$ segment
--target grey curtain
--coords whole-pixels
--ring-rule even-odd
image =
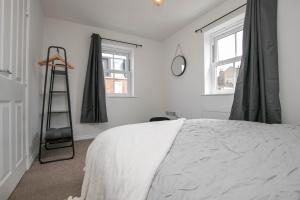
[[[244,27],[243,52],[241,67],[237,81],[233,104],[230,117],[231,120],[242,120],[269,123],[281,123],[281,109],[279,97],[279,84],[278,61],[277,32],[277,0],[248,0],[247,5]]]
[[[105,86],[103,70],[102,61],[101,37],[97,34],[92,34],[87,68],[85,82],[83,97],[82,105],[81,118],[81,123],[100,123],[107,122],[108,120],[107,116]]]

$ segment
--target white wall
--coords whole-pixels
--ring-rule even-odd
[[[131,123],[135,123],[148,121],[150,117],[164,114],[164,100],[163,96],[164,86],[162,82],[164,75],[164,71],[161,64],[162,56],[162,44],[155,41],[111,31],[104,29],[77,24],[54,19],[46,18],[44,32],[44,56],[46,56],[46,51],[48,46],[53,45],[63,46],[67,49],[68,61],[76,66],[76,69],[70,71],[70,83],[71,99],[75,139],[80,139],[93,137],[103,130],[113,126]],[[83,90],[91,36],[93,32],[98,33],[103,37],[138,43],[142,44],[143,48],[137,48],[133,47],[135,58],[134,74],[135,80],[134,88],[136,98],[107,98],[107,106],[109,122],[107,123],[95,125],[87,124],[80,124],[80,119],[82,99]]]
[[[167,109],[177,111],[180,116],[191,118],[198,118],[202,117],[209,118],[227,118],[229,114],[233,98],[234,95],[204,96],[204,38],[202,33],[197,33],[193,32],[198,28],[206,24],[241,5],[245,2],[242,0],[231,0],[225,2],[199,18],[192,23],[176,33],[164,42],[165,52],[165,57],[164,57],[166,80]],[[183,53],[187,60],[187,69],[183,76],[177,77],[172,76],[170,69],[171,61],[174,56],[177,44],[181,45]],[[216,23],[210,27],[220,24]]]
[[[164,59],[166,79],[166,91],[167,109],[177,111],[181,117],[196,118],[202,117],[227,119],[229,115],[233,99],[233,95],[228,95],[206,96],[202,95],[204,92],[204,53],[203,34],[199,33],[195,34],[194,30],[208,23],[245,3],[245,0],[228,0],[204,15],[200,17],[192,23],[176,33],[164,42],[165,60]],[[300,40],[299,36],[300,30],[300,24],[296,21],[300,19],[300,2],[297,0],[279,0],[278,10],[279,56],[280,81],[281,91],[280,95],[282,105],[283,119],[283,123],[300,124],[300,91],[295,90],[300,84],[300,67],[297,59],[299,56],[299,50]],[[182,50],[187,59],[188,64],[186,72],[182,77],[176,78],[171,75],[170,70],[170,65],[175,53],[177,44],[181,44]],[[210,26],[212,27],[222,22],[220,22]]]
[[[44,18],[42,9],[41,4],[39,0],[30,0],[29,32],[28,63],[28,128],[29,154],[30,160],[34,159],[35,155],[37,154],[39,142],[39,136],[40,120],[39,111],[41,100],[40,102],[39,89],[40,85],[41,81],[40,82],[41,77],[40,68],[37,64],[37,59],[42,56],[43,32],[43,20]]]
[[[300,17],[300,0],[279,0],[278,23],[279,62],[280,86],[280,93],[282,108],[282,113],[284,122],[289,123],[296,124],[300,125],[300,62],[299,63],[300,52],[299,48],[300,44],[300,25],[299,21]]]

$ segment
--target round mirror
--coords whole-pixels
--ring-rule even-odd
[[[171,67],[172,74],[175,76],[179,76],[183,75],[184,71],[185,73],[186,65],[186,60],[184,56],[178,55],[180,56],[176,56],[173,60]]]

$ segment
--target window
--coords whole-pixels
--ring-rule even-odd
[[[108,96],[133,96],[133,77],[132,68],[133,70],[131,59],[132,61],[132,51],[128,49],[119,48],[113,46],[103,45],[102,56],[103,67],[104,73],[106,92]]]
[[[205,42],[207,43],[205,46],[206,50],[205,59],[209,61],[206,62],[205,85],[205,94],[216,94],[233,93],[234,91],[240,67],[242,54],[243,27],[243,20],[241,19],[239,20],[234,20],[234,22],[227,22],[227,23],[215,28],[214,30],[210,31],[205,34]]]

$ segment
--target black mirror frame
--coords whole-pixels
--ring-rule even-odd
[[[186,69],[187,65],[186,59],[183,55],[179,55],[175,57],[174,56],[171,66],[171,71],[174,76],[178,77],[183,75]],[[176,73],[175,75],[172,69],[173,64],[176,59],[176,58],[180,57],[182,58],[184,62],[184,66],[185,66],[182,72],[181,73],[177,75]]]

